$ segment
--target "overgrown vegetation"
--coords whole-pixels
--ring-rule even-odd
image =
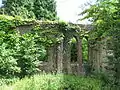
[[[109,71],[104,73],[104,75],[107,77],[102,78],[104,82],[105,88],[104,87],[101,89],[114,90],[119,90],[120,88],[120,69],[119,71],[120,67],[120,49],[119,51],[120,45],[120,38],[119,40],[120,32],[120,21],[119,23],[120,17],[120,1],[118,0],[98,0],[95,5],[90,5],[92,6],[88,9],[82,12],[82,14],[86,14],[87,15],[83,18],[86,19],[86,18],[91,20],[92,24],[94,25],[94,29],[90,34],[90,39],[89,37],[91,44],[94,44],[101,40],[103,39],[101,38],[108,38],[109,36],[110,42],[113,44],[108,44],[111,46],[108,46],[113,48],[109,48],[107,49],[112,50],[112,56],[111,54],[108,58],[109,62],[108,60],[108,65],[106,69]]]
[[[0,9],[0,13],[3,14],[13,16],[20,16],[25,19],[28,18],[34,18],[40,20],[56,20],[57,18],[56,8],[56,4],[55,0],[4,0],[3,4],[5,5],[1,8]]]
[[[19,77],[21,78],[25,76],[26,75],[30,75],[35,74],[38,70],[39,72],[39,61],[46,60],[46,50],[50,47],[56,44],[56,45],[60,45],[59,44],[65,35],[63,35],[63,33],[66,34],[68,30],[68,32],[75,32],[75,28],[77,27],[73,27],[66,23],[62,22],[43,22],[45,23],[44,25],[41,23],[34,20],[26,20],[19,17],[12,17],[1,15],[0,18],[1,21],[0,26],[1,24],[0,31],[0,43],[1,47],[0,48],[0,52],[1,68],[0,68],[2,72],[0,74],[1,76],[6,77]],[[24,31],[23,32],[17,29],[15,29],[20,27],[20,26],[24,27],[24,25],[28,25],[29,28],[29,24],[33,24],[33,27],[31,27],[30,32],[22,34]],[[73,33],[69,34],[72,38],[72,34]],[[69,38],[68,39],[69,41]]]
[[[56,4],[54,0],[7,0],[2,8],[0,8],[0,13],[9,15],[13,15],[11,16],[0,15],[0,79],[0,90],[7,90],[11,89],[16,90],[102,90],[120,90],[120,0],[99,0],[93,5],[91,5],[89,9],[87,9],[81,13],[87,15],[82,19],[88,19],[92,22],[93,30],[89,31],[82,30],[78,27],[72,24],[68,24],[64,22],[40,21],[38,20],[56,20]],[[91,47],[95,47],[96,51],[94,53],[98,54],[97,49],[99,49],[98,44],[104,39],[107,46],[106,51],[111,51],[110,55],[106,56],[108,61],[105,67],[99,61],[92,60],[98,64],[96,65],[101,64],[101,65],[94,67],[94,70],[86,63],[86,69],[84,68],[83,61],[88,61],[88,49]],[[39,66],[41,61],[45,61],[45,60],[49,62],[50,73],[51,71],[52,73],[55,69],[55,73],[59,71],[64,73],[71,74],[72,72],[71,67],[71,61],[77,62],[75,69],[78,75],[83,73],[83,69],[87,76],[93,70],[100,77],[101,81],[94,78],[87,77],[83,77],[67,75],[34,75],[39,73],[40,69]],[[30,28],[30,32],[24,33],[28,28]],[[100,60],[101,62],[103,58],[98,57]],[[88,69],[88,73],[86,70]]]
[[[27,77],[24,78],[15,82],[12,83],[14,84],[5,85],[5,84],[2,86],[0,86],[0,90],[11,90],[9,89],[18,90],[65,90],[63,89],[67,90],[65,89],[70,90],[100,90],[101,82],[102,81],[93,78],[85,77],[87,78],[83,77],[68,75],[58,75],[44,74],[42,75],[35,75],[29,78]]]
[[[46,54],[45,47],[42,45],[37,43],[37,39],[35,39],[35,35],[33,34],[28,33],[23,35],[20,35],[14,27],[21,24],[22,20],[21,22],[18,22],[16,18],[5,16],[0,16],[0,21],[1,19],[0,26],[0,72],[1,70],[0,75],[2,77],[13,77],[17,76],[20,77],[24,77],[25,75],[29,75],[34,74],[38,71],[39,71],[38,67],[39,63],[39,61],[43,59]]]

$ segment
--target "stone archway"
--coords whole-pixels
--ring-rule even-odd
[[[79,33],[78,35],[78,31],[79,31],[80,34],[80,30],[77,30],[75,29],[77,28],[73,28],[71,27],[66,29],[70,29],[68,31],[64,30],[61,31],[60,29],[60,31],[56,28],[62,28],[59,25],[59,23],[54,23],[54,24],[42,22],[43,23],[40,23],[36,24],[42,27],[42,29],[43,29],[47,27],[47,30],[52,28],[55,27],[57,31],[61,33],[65,36],[64,37],[60,42],[61,43],[57,43],[53,45],[47,49],[48,57],[49,61],[48,59],[48,64],[49,72],[54,72],[61,73],[72,74],[71,65],[71,44],[69,43],[71,38],[75,37],[76,41],[77,41],[76,46],[77,44],[77,74],[79,75],[83,73],[82,60],[82,38],[81,40]],[[17,29],[20,33],[21,31],[23,35],[25,33],[23,33],[24,29],[26,31],[25,34],[26,33],[28,29],[28,32],[31,32],[31,29],[37,25],[33,23],[30,28],[30,25],[26,25],[18,26]],[[79,28],[81,27],[79,24]],[[63,28],[61,29],[65,29],[67,28]],[[67,27],[69,27],[68,25]],[[85,26],[84,28],[86,28]]]

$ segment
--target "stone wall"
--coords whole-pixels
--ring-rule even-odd
[[[39,67],[42,73],[44,72],[47,73],[57,73],[57,72],[54,68],[54,72],[53,70],[52,72],[49,66],[49,62],[40,62]],[[71,66],[71,70],[73,75],[78,75],[78,70],[77,72],[78,64],[76,63],[71,63],[70,66]],[[57,69],[57,68],[56,67],[56,69]],[[84,73],[83,72],[83,74],[84,74]]]
[[[75,33],[75,30],[73,30],[75,35],[73,35],[70,34],[69,38],[67,34],[66,36],[63,31],[62,33],[64,34],[64,37],[63,41],[62,39],[60,43],[52,46],[47,49],[48,59],[47,61],[49,62],[44,62],[40,63],[40,67],[41,71],[50,72],[60,73],[73,74],[78,75],[83,74],[84,70],[83,72],[82,59],[82,45],[81,41],[83,40],[81,40],[79,35]],[[77,44],[76,42],[77,48],[77,61],[76,63],[72,63],[71,65],[71,50],[70,46],[71,47],[69,43],[70,39],[74,37],[73,36],[76,38]],[[34,24],[30,24],[28,25],[23,25],[19,26],[16,28],[19,33],[22,34],[26,33],[30,33],[33,28],[36,25]],[[42,25],[41,26],[43,25],[43,31],[45,26],[46,28],[46,25],[49,25],[47,29],[50,28],[51,31],[51,25],[55,26],[52,24],[45,24],[45,25],[43,24],[39,24],[39,26]],[[78,25],[83,28],[81,29],[88,29],[88,26],[86,25]]]
[[[101,41],[99,41],[93,45],[89,45],[89,61],[91,68],[92,66],[92,71],[99,72],[107,70],[106,69],[107,66],[108,68],[108,56],[111,55],[112,49],[111,51],[109,47],[108,49],[108,45],[107,42],[108,42],[107,38],[102,39]]]

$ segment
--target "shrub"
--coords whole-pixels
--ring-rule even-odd
[[[100,90],[100,85],[101,85],[99,80],[93,78],[87,77],[88,78],[83,77],[68,75],[54,75],[49,74],[45,75],[35,75],[31,77],[30,78],[26,77],[19,81],[18,80],[15,84],[8,86],[4,86],[6,85],[0,87],[0,90],[2,87],[2,90],[9,90],[11,88],[14,90]]]
[[[39,60],[41,60],[46,54],[44,46],[42,44],[38,44],[36,39],[35,38],[34,34],[29,34],[29,33],[22,35],[21,35],[13,28],[17,25],[15,24],[19,25],[21,23],[20,19],[19,21],[13,18],[14,17],[0,16],[0,48],[0,77],[5,77],[9,78],[12,77],[16,77],[18,76],[22,78],[23,77],[26,75],[30,75],[34,74],[39,70],[38,67]]]

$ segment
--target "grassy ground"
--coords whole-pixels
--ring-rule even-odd
[[[20,80],[18,79],[14,79],[13,81],[9,82],[8,86],[6,83],[5,85],[5,83],[0,86],[0,90],[100,90],[100,80],[97,80],[93,78],[87,77],[81,77],[69,75],[57,75],[45,74],[47,75],[43,74],[45,75],[35,75],[31,77],[27,78],[29,77],[26,77]],[[9,83],[13,82],[12,83],[12,84]],[[4,83],[4,80],[3,81]]]

